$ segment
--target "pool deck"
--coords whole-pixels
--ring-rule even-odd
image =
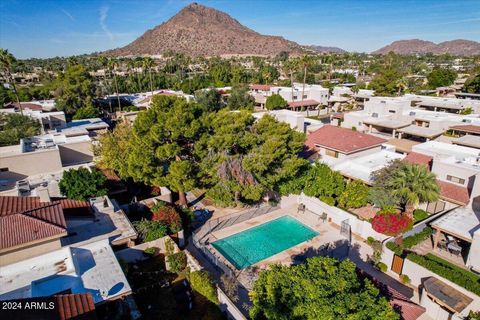
[[[269,265],[276,264],[291,265],[297,256],[303,258],[318,255],[319,250],[327,245],[334,246],[344,242],[346,240],[340,233],[339,227],[332,223],[322,221],[318,216],[308,211],[304,213],[297,213],[297,207],[294,206],[281,209],[272,212],[211,233],[209,238],[210,243],[243,231],[286,215],[289,215],[305,225],[318,232],[319,235],[311,239],[298,244],[259,262],[245,269],[239,270],[234,267],[226,258],[211,245],[209,245],[209,249],[218,259],[232,270],[236,270],[237,278],[245,287],[250,288],[255,278],[250,271],[254,269],[254,274],[261,270],[268,268]]]

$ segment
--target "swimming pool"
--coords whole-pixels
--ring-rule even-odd
[[[238,269],[243,269],[267,258],[314,237],[318,235],[319,233],[306,226],[290,216],[284,216],[270,221],[244,231],[216,241],[212,243],[213,247],[217,250],[231,263]]]

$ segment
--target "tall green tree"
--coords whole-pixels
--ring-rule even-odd
[[[371,81],[369,85],[369,89],[375,90],[375,94],[379,96],[392,96],[396,95],[398,91],[398,87],[397,85],[402,77],[401,73],[395,68],[391,67],[387,67],[376,74],[372,81]]]
[[[269,96],[268,96],[266,100],[265,106],[267,110],[271,110],[284,109],[288,106],[288,102],[281,96],[278,94],[273,94]]]
[[[15,145],[19,143],[21,139],[30,137],[39,134],[41,127],[40,123],[36,120],[30,117],[19,114],[13,113],[6,113],[0,112],[0,146]]]
[[[480,74],[476,74],[467,79],[467,80],[464,85],[463,91],[469,93],[473,93],[480,94]]]
[[[361,279],[357,274],[355,264],[349,260],[340,261],[333,258],[319,256],[308,259],[306,263],[294,266],[273,265],[270,269],[261,272],[251,291],[250,296],[253,306],[250,310],[251,319],[270,319],[281,320],[298,319],[315,320],[319,319],[326,320],[347,320],[351,319],[364,320],[399,320],[400,316],[392,308],[386,298],[381,296],[379,290],[367,279]]]
[[[429,86],[432,90],[438,87],[443,87],[451,85],[455,80],[457,76],[457,74],[454,70],[446,68],[436,67],[438,68],[435,68],[428,74],[427,78]]]
[[[113,75],[114,82],[117,99],[118,106],[118,110],[121,111],[121,104],[119,94],[119,90],[118,86],[116,70],[118,67],[119,63],[116,58],[109,58],[107,64],[108,69],[109,73]]]
[[[149,109],[139,113],[133,127],[132,135],[130,139],[126,174],[136,180],[154,186],[165,186],[179,193],[179,201],[182,206],[187,204],[186,193],[197,184],[197,162],[193,150],[196,140],[200,137],[202,129],[201,119],[204,109],[197,104],[188,102],[181,98],[165,96],[155,96]]]
[[[15,82],[15,80],[12,74],[13,65],[16,61],[15,57],[9,52],[5,49],[0,48],[0,68],[1,72],[7,80],[9,85],[11,85],[19,108],[22,115],[23,115],[23,110],[16,87]]]
[[[95,92],[95,88],[93,80],[83,65],[77,64],[69,64],[64,74],[60,73],[55,82],[56,89],[55,92],[55,97],[57,108],[64,111],[69,115],[73,115],[78,109],[91,105]]]
[[[245,85],[237,85],[232,88],[227,103],[228,107],[232,110],[246,109],[252,111],[254,106],[255,101],[253,97],[248,93],[249,88]]]

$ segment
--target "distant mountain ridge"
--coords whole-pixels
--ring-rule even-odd
[[[106,51],[105,54],[116,56],[143,55],[159,55],[170,51],[195,56],[238,55],[275,55],[283,51],[290,53],[300,53],[304,50],[298,43],[284,39],[283,37],[262,35],[244,26],[227,14],[218,10],[200,5],[196,3],[192,3],[184,8],[169,20],[147,31],[131,43],[124,47]]]
[[[314,51],[320,53],[346,53],[347,51],[338,47],[321,46],[315,45],[311,45],[309,46],[305,46],[306,48]]]
[[[375,54],[386,54],[392,51],[398,54],[424,54],[429,53],[438,54],[442,54],[446,53],[459,56],[463,56],[480,55],[480,43],[475,41],[459,39],[442,42],[437,44],[433,42],[417,39],[412,39],[410,40],[401,40],[392,42],[392,43],[373,52]]]

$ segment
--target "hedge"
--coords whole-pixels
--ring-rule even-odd
[[[400,256],[403,254],[403,250],[412,248],[414,246],[422,242],[432,235],[433,231],[430,227],[426,227],[420,232],[411,236],[404,238],[403,241],[402,245],[398,245],[393,242],[387,242],[386,246],[396,254]]]
[[[175,273],[178,273],[182,271],[186,268],[187,264],[187,258],[185,252],[181,251],[182,252],[175,253],[166,257],[169,265],[170,272],[171,271]]]
[[[476,294],[480,296],[480,277],[471,272],[459,267],[452,264],[430,253],[424,256],[418,255],[414,253],[410,253],[407,255],[407,259],[431,271]]]
[[[415,209],[413,213],[415,223],[420,221],[424,220],[429,217],[429,215],[425,210],[419,209]]]

